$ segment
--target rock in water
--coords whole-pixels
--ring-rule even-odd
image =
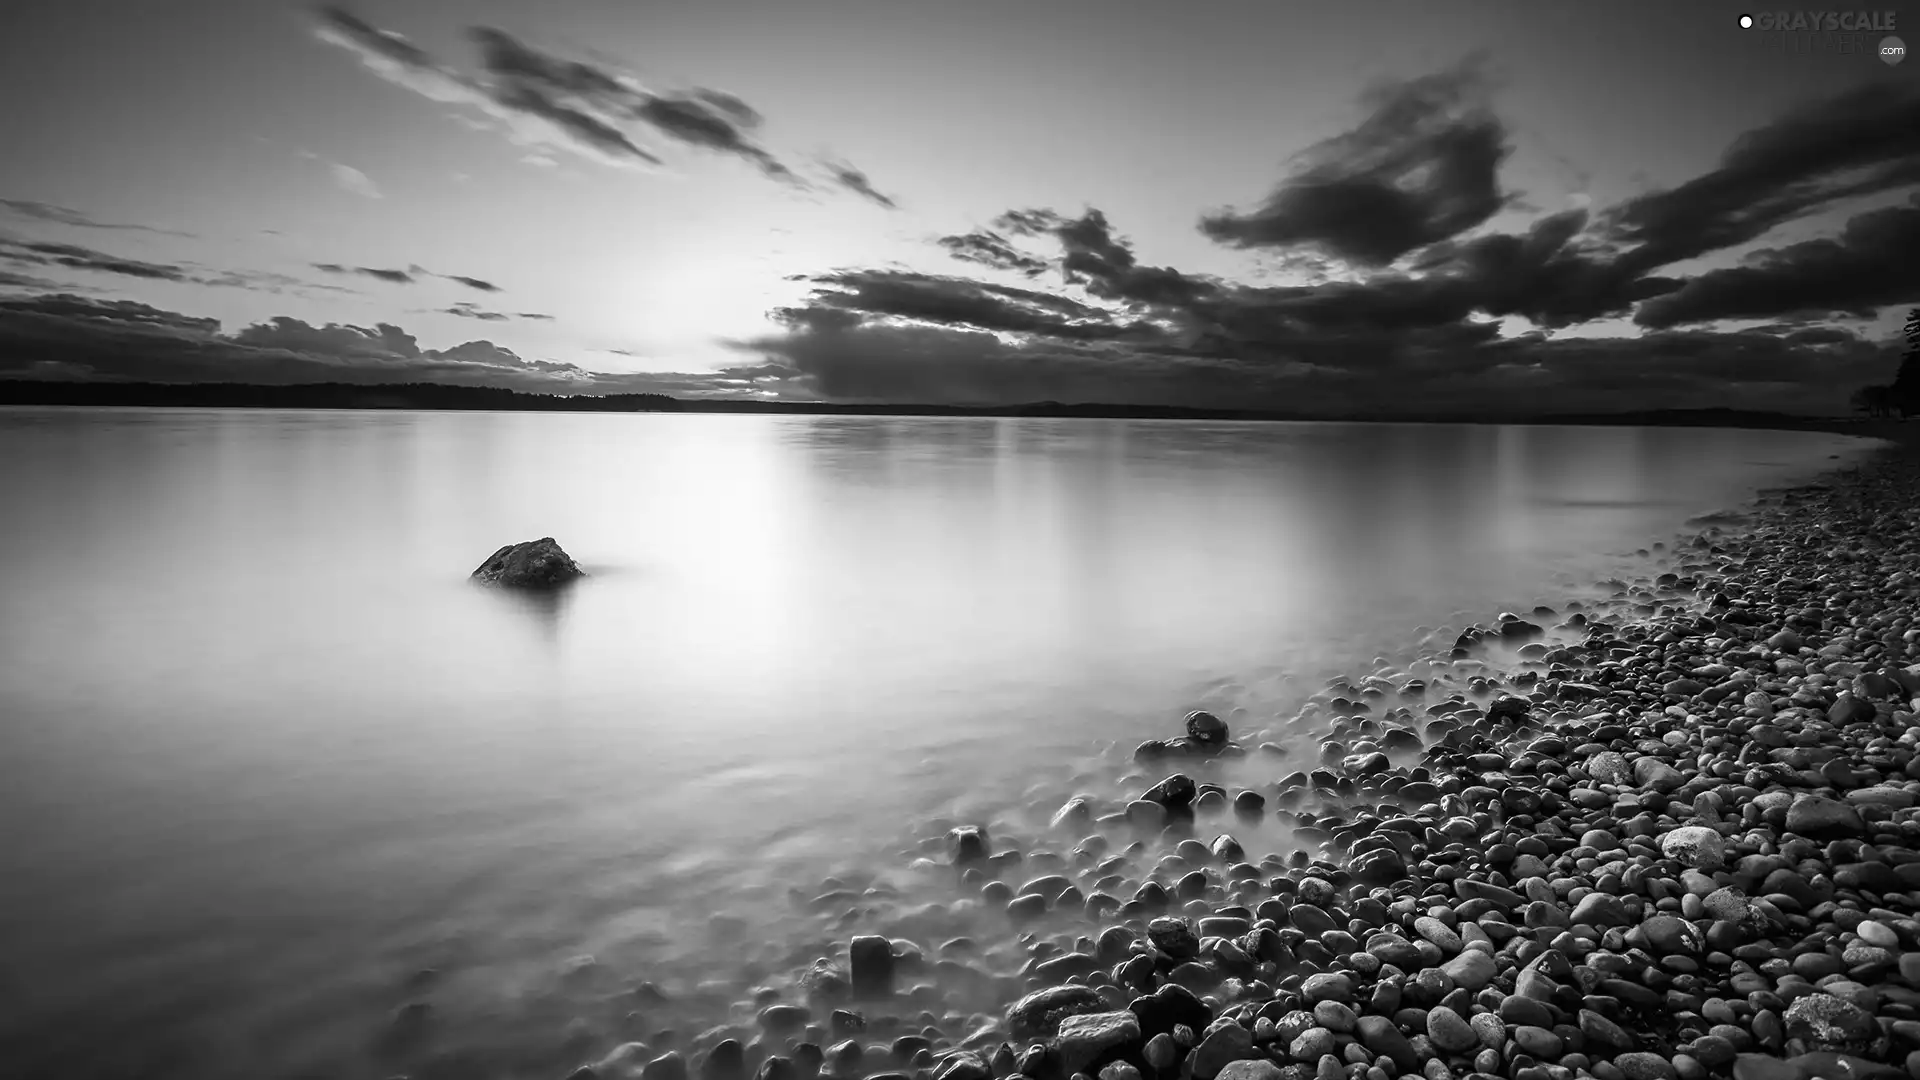
[[[1067,1017],[1106,1011],[1107,1005],[1097,992],[1089,987],[1072,984],[1065,984],[1029,993],[1010,1007],[1006,1015],[1009,1032],[1018,1040],[1053,1036]]]
[[[1089,1066],[1102,1063],[1117,1053],[1137,1047],[1141,1040],[1141,1029],[1138,1018],[1129,1010],[1068,1016],[1060,1022],[1054,1047],[1060,1059],[1061,1070],[1069,1074],[1088,1071]]]
[[[990,840],[984,827],[973,825],[961,825],[950,830],[947,839],[947,848],[951,863],[956,866],[964,866],[986,860],[991,856]]]
[[[1186,716],[1186,727],[1189,739],[1202,748],[1218,748],[1227,744],[1229,732],[1227,725],[1211,712],[1195,711]]]
[[[471,578],[485,583],[524,588],[551,588],[586,575],[552,537],[544,537],[537,540],[508,545],[499,549],[471,574]]]
[[[852,989],[855,996],[865,998],[885,997],[893,992],[894,957],[890,940],[884,936],[870,935],[854,937],[850,943],[849,956]]]

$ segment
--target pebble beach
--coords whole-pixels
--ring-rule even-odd
[[[1631,1080],[1920,1077],[1920,585],[1920,454],[1893,448],[1806,487],[1774,491],[1649,549],[1645,576],[1605,583],[1587,598],[1428,633],[1418,657],[1333,679],[1289,717],[1173,717],[1168,738],[1114,751],[1106,775],[1075,774],[1080,794],[993,817],[923,823],[891,872],[792,887],[792,904],[818,919],[818,937],[760,973],[750,998],[704,1004],[647,981],[621,991],[644,1037],[584,1054],[572,1079],[723,1080],[1391,1080],[1396,1077]]]

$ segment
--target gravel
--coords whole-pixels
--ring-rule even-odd
[[[835,946],[774,977],[744,1024],[706,1031],[681,1048],[701,1080],[898,1074],[918,1080],[1441,1080],[1498,1075],[1513,1080],[1920,1079],[1920,539],[1920,463],[1892,453],[1805,487],[1765,494],[1737,530],[1712,523],[1653,553],[1644,578],[1614,583],[1603,599],[1503,616],[1444,637],[1418,662],[1336,679],[1294,715],[1270,720],[1192,713],[1182,738],[1152,742],[1116,764],[1118,792],[1032,808],[1043,829],[1003,828],[999,821],[938,824],[911,862],[947,899],[847,908]],[[590,1068],[596,1076],[672,1077],[689,1066],[663,1041]],[[1254,765],[1271,775],[1235,793],[1225,779]],[[941,946],[940,926],[974,926],[964,948]],[[823,1051],[828,1013],[852,1037]],[[885,937],[848,931],[882,909]]]

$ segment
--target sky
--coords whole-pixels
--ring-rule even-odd
[[[1741,29],[1738,2],[1524,2],[1017,0],[378,0],[319,6],[264,0],[66,0],[11,9],[0,47],[0,169],[0,378],[260,382],[449,382],[551,392],[980,404],[1056,400],[1365,413],[1403,409],[1513,411],[1717,406],[1839,412],[1857,386],[1891,379],[1904,309],[1920,300],[1920,64],[1880,61],[1881,36]],[[1898,32],[1920,41],[1920,5],[1879,2]]]

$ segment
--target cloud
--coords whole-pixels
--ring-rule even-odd
[[[808,308],[789,315],[785,331],[735,344],[763,361],[753,372],[753,386],[788,397],[989,404],[1051,400],[1271,410],[1354,415],[1457,414],[1488,416],[1639,409],[1733,407],[1787,411],[1842,410],[1852,387],[1889,378],[1897,362],[1894,346],[1835,331],[1817,340],[1773,327],[1741,332],[1659,331],[1632,338],[1550,340],[1539,334],[1503,340],[1492,327],[1469,324],[1393,332],[1355,328],[1271,337],[1266,350],[1209,350],[1204,342],[1170,334],[1160,340],[1071,340],[1044,333],[1006,335],[966,324],[870,318]]]
[[[411,284],[416,280],[409,271],[400,269],[355,266],[351,267],[334,263],[313,263],[314,268],[330,274],[365,276],[393,284]]]
[[[363,172],[351,166],[336,162],[329,165],[330,171],[336,183],[343,189],[351,193],[370,199],[380,199],[384,197],[379,187]]]
[[[0,261],[21,265],[54,268],[156,281],[271,292],[318,290],[338,292],[354,291],[337,286],[310,282],[279,272],[238,269],[215,269],[192,263],[162,263],[117,255],[81,245],[42,241],[31,241],[0,235]],[[75,291],[78,287],[68,283],[57,283],[42,278],[7,272],[0,276],[0,284]]]
[[[732,116],[698,95],[675,95],[643,94],[633,109],[633,116],[653,126],[658,132],[686,144],[736,156],[750,162],[771,178],[792,184],[801,184],[795,173],[766,150],[748,141],[745,131]]]
[[[447,308],[441,309],[434,309],[439,313],[448,314],[483,321],[505,321],[510,318],[509,314],[481,309],[471,304],[457,303]]]
[[[0,199],[0,208],[15,215],[45,222],[76,227],[107,230],[136,231],[168,236],[191,238],[194,234],[138,224],[108,222],[95,219],[80,211],[60,205],[32,200],[16,199]]]
[[[1507,129],[1485,103],[1487,84],[1478,66],[1470,62],[1446,72],[1378,88],[1368,96],[1374,112],[1354,130],[1322,142],[1297,156],[1294,170],[1260,205],[1244,213],[1221,211],[1202,218],[1201,230],[1217,242],[1243,248],[1314,246],[1360,266],[1381,267],[1413,250],[1456,236],[1486,222],[1508,202],[1498,183],[1498,168],[1510,151]]]
[[[991,230],[983,229],[964,234],[943,236],[937,241],[954,259],[1034,277],[1044,273],[1052,264],[1049,260],[1030,255],[1018,249],[1004,236]]]
[[[405,269],[353,266],[337,263],[324,262],[311,264],[314,268],[326,273],[337,275],[354,275],[368,277],[392,284],[414,284],[422,277],[436,277],[455,282],[468,288],[487,293],[498,293],[502,291],[502,287],[488,280],[466,275],[437,273],[414,264]]]
[[[469,302],[459,302],[435,312],[483,321],[499,322],[514,319],[537,321],[553,321],[553,316],[547,314],[526,312],[508,313],[483,309]]]
[[[810,185],[755,137],[764,120],[761,113],[736,95],[703,86],[675,92],[650,89],[632,77],[599,64],[553,55],[493,26],[477,26],[468,31],[479,53],[483,75],[469,76],[444,65],[403,36],[376,28],[343,8],[330,6],[318,9],[316,37],[354,53],[365,66],[387,80],[438,102],[470,108],[488,119],[460,118],[469,125],[503,128],[516,142],[560,148],[613,165],[656,166],[664,159],[642,136],[744,160],[771,179],[799,189]],[[889,207],[893,201],[875,190],[862,173],[850,169],[833,174],[838,186]],[[548,160],[532,154],[526,160],[539,165]]]
[[[1143,306],[1159,304],[1188,305],[1219,290],[1220,283],[1169,268],[1139,265],[1129,243],[1116,235],[1103,212],[1090,208],[1077,218],[1068,218],[1050,209],[1010,210],[993,221],[994,228],[942,238],[937,242],[955,258],[1034,277],[1056,266],[1067,283],[1082,286],[1095,297]],[[1063,254],[1058,261],[1043,259],[1019,250],[1002,233],[1025,237],[1046,237],[1060,244]]]
[[[592,372],[567,362],[526,358],[493,342],[478,339],[439,350],[422,348],[413,334],[396,325],[313,324],[283,315],[226,334],[217,320],[198,318],[133,301],[97,300],[68,293],[0,298],[0,378],[80,378],[98,380],[177,382],[239,382],[274,385],[314,382],[387,383],[418,382],[486,386],[547,393],[652,393],[711,394],[742,385],[736,376],[725,374]]]
[[[314,33],[320,40],[349,50],[380,77],[439,103],[471,107],[503,126],[518,140],[558,146],[617,165],[658,164],[660,158],[636,144],[615,126],[599,117],[570,106],[540,91],[539,86],[515,80],[493,86],[470,78],[438,63],[432,56],[400,34],[376,28],[340,6],[321,6]]]
[[[566,136],[573,146],[587,148],[616,163],[636,161],[651,165],[661,165],[662,159],[649,150],[642,148],[614,124],[591,113],[560,102],[535,85],[509,84],[493,90],[492,100],[507,109],[544,120]]]
[[[1572,209],[1540,218],[1523,233],[1462,236],[1504,203],[1493,169],[1505,152],[1504,127],[1479,102],[1481,87],[1470,67],[1375,92],[1377,110],[1355,130],[1310,149],[1298,173],[1279,187],[1265,206],[1248,215],[1217,215],[1202,220],[1204,233],[1235,246],[1319,249],[1369,271],[1411,254],[1409,269],[1427,284],[1416,288],[1393,276],[1367,278],[1401,290],[1452,298],[1469,309],[1496,316],[1519,315],[1553,328],[1630,313],[1643,303],[1653,321],[1680,319],[1696,300],[1662,302],[1687,282],[1665,271],[1677,263],[1746,245],[1779,226],[1850,200],[1909,188],[1920,179],[1920,88],[1901,81],[1878,80],[1806,105],[1736,139],[1713,170],[1676,187],[1647,193],[1595,212],[1583,200]],[[1896,274],[1863,292],[1861,278],[1830,278],[1832,290],[1854,294],[1829,310],[1860,312],[1904,294]],[[1030,235],[1059,230],[1058,215],[1024,211],[1032,217],[1004,219],[1015,233]],[[1694,288],[1695,299],[1738,280],[1756,284],[1761,278],[1745,273]],[[1355,225],[1339,206],[1361,209]]]
[[[1799,110],[1736,141],[1713,170],[1693,181],[1596,210],[1586,199],[1511,231],[1484,232],[1487,215],[1507,203],[1491,167],[1505,154],[1503,128],[1478,103],[1462,109],[1468,89],[1457,74],[1376,92],[1378,110],[1352,134],[1326,141],[1309,154],[1300,174],[1346,186],[1393,185],[1406,212],[1352,230],[1341,216],[1289,222],[1284,213],[1258,224],[1289,260],[1325,263],[1298,284],[1243,283],[1144,262],[1101,210],[1011,209],[985,227],[936,240],[955,259],[1029,278],[1030,289],[903,270],[846,268],[802,278],[814,287],[802,304],[772,312],[780,331],[733,344],[760,357],[754,384],[788,396],[1010,403],[1045,398],[1370,414],[1464,412],[1486,415],[1716,406],[1794,411],[1842,410],[1852,387],[1891,376],[1896,350],[1840,325],[1808,325],[1806,320],[1864,317],[1920,298],[1920,200],[1858,214],[1832,236],[1752,254],[1743,265],[1685,273],[1673,268],[1682,260],[1729,250],[1841,200],[1885,192],[1920,163],[1920,122],[1913,88],[1884,81]],[[1637,315],[1638,336],[1597,338],[1547,332],[1621,314]],[[1732,318],[1776,320],[1740,331],[1683,328]],[[1905,118],[1916,121],[1868,147],[1856,138]],[[1844,147],[1817,130],[1822,118],[1840,125]],[[1289,180],[1272,205],[1285,210],[1300,184]],[[1040,287],[1056,271],[1062,292]],[[1518,315],[1541,329],[1501,322]]]
[[[0,288],[13,289],[26,289],[43,291],[63,289],[72,289],[68,285],[32,275],[0,269]]]
[[[1757,253],[1743,266],[1710,271],[1690,279],[1675,290],[1641,305],[1634,318],[1639,325],[1661,328],[1720,319],[1789,316],[1869,316],[1882,307],[1920,300],[1920,202],[1918,198],[1912,205],[1875,210],[1852,217],[1838,237],[1811,240]]]
[[[764,121],[762,114],[737,96],[726,92],[708,88],[698,88],[691,92],[714,109],[725,115],[744,128],[758,128]]]
[[[865,173],[852,165],[844,162],[827,162],[826,166],[833,181],[845,189],[861,196],[888,210],[900,209],[896,200],[876,190]]]
[[[696,89],[683,95],[649,92],[634,81],[591,64],[549,55],[493,27],[477,27],[469,32],[481,48],[483,65],[495,79],[494,97],[501,102],[503,92],[521,102],[541,102],[540,108],[559,107],[575,113],[567,123],[586,125],[573,133],[594,142],[612,139],[617,150],[645,153],[627,144],[619,126],[624,121],[641,121],[657,134],[688,145],[743,158],[770,177],[789,183],[798,181],[790,169],[749,138],[748,131],[760,123],[760,115],[737,96],[717,91]]]
[[[959,278],[892,270],[849,270],[807,278],[817,286],[808,308],[785,309],[778,316],[819,326],[819,311],[885,318],[915,320],[992,332],[1039,334],[1066,340],[1090,340],[1138,335],[1142,331],[1090,305],[1052,293],[1008,287]],[[827,322],[844,321],[828,314]]]
[[[1605,240],[1622,250],[1617,258],[1624,272],[1636,274],[1757,239],[1776,226],[1846,199],[1905,188],[1920,182],[1920,85],[1908,80],[1873,80],[1833,97],[1807,105],[1740,137],[1722,156],[1717,168],[1680,186],[1631,199],[1604,215]]]
[[[440,65],[428,54],[400,34],[378,29],[342,7],[328,5],[318,8],[314,34],[320,40],[343,48],[355,54],[365,66],[383,78],[439,103],[485,105],[487,98],[482,89],[462,76]]]
[[[176,264],[158,263],[113,255],[80,245],[39,241],[22,241],[0,238],[0,259],[32,265],[57,266],[75,270],[92,271],[153,280],[180,282],[194,280],[185,267]]]
[[[1513,238],[1489,237],[1437,245],[1421,257],[1430,266],[1482,280],[1497,297],[1494,312],[1523,314],[1555,327],[1624,313],[1683,287],[1682,280],[1660,273],[1674,264],[1745,245],[1780,226],[1855,199],[1908,189],[1920,181],[1920,86],[1905,80],[1877,80],[1799,108],[1736,139],[1712,170],[1681,185],[1640,195],[1588,217],[1578,210],[1537,223],[1531,245],[1521,252]],[[1654,304],[1655,319],[1671,317],[1660,313],[1685,310]]]

